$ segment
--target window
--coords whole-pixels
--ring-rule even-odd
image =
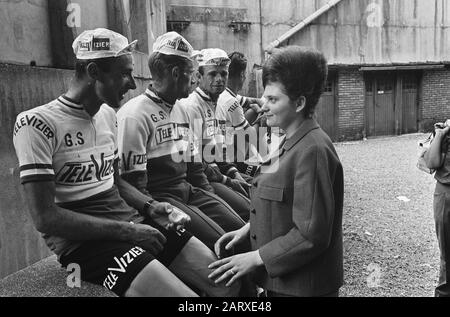
[[[366,85],[366,93],[371,94],[373,91],[373,84],[372,80],[366,80],[365,87]]]
[[[334,89],[333,90],[334,86],[334,80],[332,79],[328,79],[325,86],[324,93],[333,93]]]
[[[378,94],[392,93],[393,89],[393,81],[388,79],[379,79],[377,82],[377,90]]]
[[[403,90],[417,90],[418,86],[418,83],[416,78],[412,78],[410,77],[408,78],[404,78],[403,81]]]

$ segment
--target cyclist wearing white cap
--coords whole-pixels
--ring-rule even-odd
[[[228,71],[230,60],[225,52],[220,49],[206,49],[201,51],[201,55],[197,58],[199,66],[199,71],[200,77],[199,86],[188,98],[180,101],[184,108],[189,112],[192,122],[199,121],[201,129],[196,132],[195,136],[199,143],[203,144],[203,158],[205,162],[205,171],[211,184],[214,188],[216,193],[230,205],[243,219],[248,220],[250,216],[250,202],[248,198],[248,190],[250,185],[241,177],[236,167],[233,163],[229,163],[226,155],[222,155],[227,137],[227,130],[228,117],[224,115],[222,110],[217,103],[220,95],[225,91],[228,78]],[[242,116],[242,123],[240,120],[239,125],[246,122],[245,117]],[[214,148],[211,152],[210,148]]]
[[[213,286],[207,276],[208,272],[205,268],[209,259],[214,257],[206,246],[186,232],[171,230],[169,226],[179,229],[190,219],[185,215],[177,219],[172,219],[173,207],[166,203],[149,203],[149,198],[118,177],[117,121],[114,109],[119,107],[125,93],[136,88],[133,76],[133,60],[131,54],[136,42],[129,44],[127,38],[104,28],[83,32],[75,41],[73,47],[77,59],[75,75],[66,94],[47,104],[20,114],[15,125],[13,139],[20,166],[20,176],[33,220],[38,231],[42,232],[47,243],[64,267],[74,263],[81,267],[81,279],[101,285],[121,296],[198,296],[184,283],[186,282],[211,296],[225,296],[237,294],[238,289]]]
[[[154,44],[154,53],[150,56],[149,65],[153,78],[152,85],[143,94],[127,102],[118,113],[119,135],[119,153],[123,158],[121,167],[122,177],[142,192],[150,192],[154,199],[171,203],[188,213],[192,220],[186,227],[192,233],[213,250],[214,245],[224,231],[228,232],[236,228],[240,228],[246,224],[229,206],[213,193],[213,190],[204,174],[201,162],[195,163],[191,159],[190,121],[187,114],[177,101],[188,96],[191,85],[191,79],[194,71],[192,62],[193,48],[182,36],[175,32],[169,32],[159,37]]]

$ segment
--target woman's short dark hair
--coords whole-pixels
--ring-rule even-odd
[[[167,55],[159,53],[153,53],[149,59],[149,68],[151,73],[154,80],[160,80],[164,78],[167,71],[170,72],[177,66],[183,69],[188,66],[189,60],[185,58],[179,56],[173,55]]]
[[[279,82],[284,86],[285,92],[291,100],[296,100],[302,96],[306,97],[306,104],[304,112],[306,117],[311,117],[315,114],[315,109],[325,88],[328,74],[328,68],[327,61],[322,53],[312,48],[297,46],[289,46],[280,49],[275,52],[264,65],[263,70],[263,84],[265,88],[271,82]]]
[[[241,73],[246,71],[248,62],[247,61],[244,54],[239,52],[234,52],[228,55],[231,61],[230,63],[229,70],[229,77],[233,77],[233,78],[241,75]]]
[[[86,70],[87,66],[91,63],[95,63],[102,71],[107,73],[110,72],[114,62],[116,58],[114,57],[109,57],[111,58],[107,58],[92,60],[76,60],[75,67],[75,73],[77,78],[82,78],[86,72]]]

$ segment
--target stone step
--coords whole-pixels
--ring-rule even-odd
[[[100,286],[81,281],[81,288],[70,288],[67,284],[67,280],[68,274],[57,261],[56,256],[52,256],[41,261],[27,268],[0,280],[0,297],[115,297],[115,295],[104,288]]]

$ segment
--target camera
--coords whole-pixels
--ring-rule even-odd
[[[450,119],[448,120],[444,123],[436,123],[434,126],[433,137],[437,136],[436,135],[436,131],[438,130],[442,130],[446,128],[450,127]]]
[[[444,129],[448,127],[450,127],[450,119],[448,120],[444,123],[436,123],[435,125],[435,129]]]

